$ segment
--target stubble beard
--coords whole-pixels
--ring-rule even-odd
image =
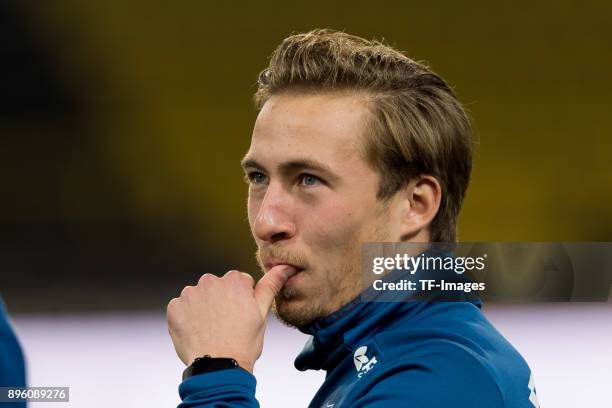
[[[299,273],[311,274],[310,279],[321,279],[321,285],[310,287],[316,292],[309,295],[301,292],[297,288],[283,287],[273,302],[272,311],[281,322],[290,327],[301,328],[309,325],[319,319],[328,316],[357,297],[363,291],[363,283],[361,275],[361,241],[356,241],[344,258],[348,261],[333,268],[329,268],[323,271],[320,277],[312,276],[313,271],[308,268]],[[376,227],[367,242],[384,242],[388,240],[389,234],[384,222]],[[290,261],[294,260],[298,264],[303,264],[301,258],[293,258],[282,252],[273,251],[274,256]],[[265,274],[265,269],[261,260],[261,253],[259,248],[256,252],[256,258],[261,269]],[[388,221],[388,212],[384,210],[379,216]]]
[[[310,299],[296,288],[284,286],[274,300],[272,307],[272,313],[284,324],[288,326],[297,328],[305,326],[319,318],[321,314],[320,304]],[[282,250],[270,250],[267,254],[273,257],[282,259],[302,265],[301,259],[297,259],[290,256]],[[262,272],[265,273],[265,268],[262,261],[262,253],[260,249],[256,249],[256,259]],[[299,273],[312,274],[312,271],[307,268]]]
[[[289,327],[300,328],[307,326],[315,321],[332,313],[354,298],[361,291],[360,266],[360,247],[356,246],[350,255],[345,258],[351,261],[333,268],[329,268],[321,271],[319,276],[313,276],[314,271],[308,268],[299,273],[310,274],[309,280],[317,279],[321,281],[313,286],[308,286],[314,293],[305,293],[294,287],[283,287],[273,302],[272,311],[281,322]],[[256,257],[262,271],[264,270],[259,249],[256,253]],[[284,259],[288,258],[279,255]]]
[[[352,287],[355,282],[359,285],[360,280],[346,277],[353,276],[356,272],[354,265],[345,265],[336,268],[323,271],[321,286],[314,288],[316,292],[308,296],[299,292],[294,288],[284,288],[274,301],[273,310],[276,316],[281,322],[290,327],[301,328],[309,325],[318,320],[331,314],[352,299],[352,293],[360,291]]]

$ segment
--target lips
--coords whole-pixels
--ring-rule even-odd
[[[269,259],[271,260],[267,260],[264,264],[265,271],[267,272],[272,268],[278,265],[285,265],[292,268],[296,270],[296,272],[301,272],[304,268],[298,265],[292,264],[282,260],[276,259]]]

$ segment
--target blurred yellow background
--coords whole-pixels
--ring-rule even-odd
[[[327,1],[216,3],[196,1],[177,2],[56,0],[3,6],[7,22],[14,18],[53,74],[53,83],[65,95],[63,108],[14,111],[8,98],[0,122],[3,199],[0,205],[0,223],[14,225],[56,222],[72,225],[102,225],[125,220],[138,227],[140,236],[160,236],[190,254],[224,254],[219,264],[254,271],[253,249],[245,212],[246,188],[238,162],[247,149],[256,112],[251,101],[257,76],[274,48],[288,34],[326,26],[368,38],[383,39],[416,60],[424,60],[453,86],[472,116],[478,142],[472,181],[460,220],[461,241],[612,241],[612,196],[610,96],[612,92],[612,3],[605,1],[509,2],[331,2]]]

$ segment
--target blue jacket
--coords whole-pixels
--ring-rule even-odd
[[[300,330],[312,336],[294,362],[298,370],[325,370],[327,374],[324,382],[308,407],[344,408],[349,407],[385,408],[390,407],[429,408],[539,408],[529,367],[521,356],[482,314],[480,301],[412,302],[363,302],[358,298],[332,314]],[[179,393],[183,401],[178,407],[259,407],[255,397],[256,377],[241,369],[231,369],[193,376],[180,384]]]
[[[8,386],[22,387],[26,386],[24,357],[22,351],[6,315],[6,311],[1,298],[0,301],[0,387],[10,387]],[[15,403],[0,403],[0,407],[4,407],[8,408],[13,407],[26,407],[25,401]]]

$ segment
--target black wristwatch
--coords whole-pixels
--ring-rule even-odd
[[[192,376],[205,373],[234,368],[241,368],[236,360],[232,358],[214,358],[209,355],[204,355],[203,357],[199,357],[194,360],[193,363],[184,370],[182,378],[183,381]]]

